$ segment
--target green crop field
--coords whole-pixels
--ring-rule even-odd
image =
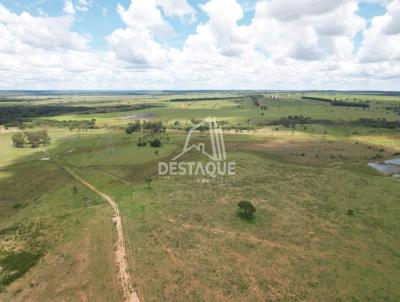
[[[118,219],[104,194],[115,202],[121,218],[130,288],[144,301],[400,301],[400,178],[384,175],[369,167],[368,163],[400,158],[400,97],[385,94],[332,92],[223,92],[159,93],[133,96],[105,95],[8,96],[0,105],[0,301],[123,301],[124,289],[115,255],[118,251]],[[158,163],[170,161],[182,151],[189,129],[208,117],[214,117],[223,130],[227,159],[236,163],[236,175],[217,176],[181,175],[164,177],[158,176]],[[39,131],[47,131],[51,141],[32,148],[30,142],[16,148],[12,139],[18,133],[28,136]],[[257,211],[249,219],[238,213],[238,203],[245,200],[252,203]],[[208,128],[193,131],[193,140],[208,147],[210,138]],[[209,159],[193,149],[182,159],[204,164]],[[140,121],[141,130],[127,133],[127,125]],[[150,128],[160,122],[161,129]]]

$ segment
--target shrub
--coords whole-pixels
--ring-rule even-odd
[[[191,120],[192,124],[197,124],[201,123],[201,120],[200,119],[196,119],[192,118]]]
[[[238,204],[239,211],[239,215],[244,218],[249,219],[253,218],[256,211],[256,209],[253,204],[249,201],[240,201]]]
[[[23,147],[26,143],[26,139],[24,134],[20,132],[18,133],[13,134],[12,139],[13,143],[15,147],[19,148]]]
[[[141,123],[139,122],[141,121],[137,121],[134,123],[129,123],[127,128],[126,129],[126,133],[129,134],[134,133],[132,132],[137,132],[141,131],[142,127]]]
[[[165,133],[166,131],[166,127],[161,123],[163,122],[147,122],[145,121],[142,126],[142,129],[147,130],[149,130],[154,133]]]
[[[26,207],[28,205],[21,203],[15,203],[17,204],[13,205],[13,209],[21,209]]]
[[[156,148],[161,147],[162,143],[161,143],[160,139],[155,139],[150,142],[151,147],[155,147]]]

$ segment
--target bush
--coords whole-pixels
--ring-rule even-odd
[[[162,143],[161,143],[160,139],[154,139],[154,140],[150,142],[151,147],[155,147],[156,148],[161,147]]]
[[[256,209],[253,204],[249,201],[241,201],[238,203],[238,207],[239,215],[243,218],[247,219],[251,219],[253,218],[256,211]]]
[[[14,146],[18,148],[22,148],[26,143],[26,139],[24,134],[19,132],[20,133],[17,133],[13,134],[12,139]]]
[[[137,121],[134,123],[129,123],[127,128],[126,129],[126,133],[128,134],[132,134],[134,132],[140,132],[142,128],[142,126],[140,122],[141,121]]]
[[[28,204],[21,203],[17,203],[13,205],[13,209],[21,209],[26,207],[27,205]]]
[[[152,187],[151,186],[152,180],[153,179],[149,177],[149,179],[148,177],[145,181],[147,184],[148,188]]]
[[[165,133],[166,131],[166,127],[160,122],[144,122],[142,126],[142,129],[147,130],[149,130],[154,133]]]

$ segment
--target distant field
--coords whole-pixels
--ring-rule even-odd
[[[241,101],[239,104],[232,101],[223,101],[218,104],[215,102],[193,102],[173,103],[165,108],[145,109],[140,111],[141,113],[150,112],[156,116],[152,120],[162,121],[170,125],[177,121],[188,124],[191,119],[197,119],[210,116],[232,123],[247,123],[249,119],[254,123],[265,120],[270,121],[275,120],[292,115],[302,115],[307,117],[331,120],[355,120],[361,118],[383,118],[390,121],[398,120],[398,116],[395,112],[386,110],[380,107],[367,110],[356,108],[347,108],[331,107],[327,105],[319,105],[312,104],[308,101],[296,100],[298,101],[269,101],[264,104],[269,108],[266,110],[261,110],[257,108],[249,101]],[[70,115],[69,114],[49,118],[59,120],[85,120],[95,118],[102,127],[106,124],[115,125],[125,125],[127,121],[126,117],[137,114],[137,110],[136,111],[120,112],[100,114]]]
[[[104,113],[83,114],[79,112],[31,117],[12,121],[16,126],[0,127],[0,301],[122,301],[122,296],[115,258],[116,233],[111,210],[104,200],[68,174],[63,165],[69,168],[116,201],[122,216],[129,270],[134,287],[144,301],[399,301],[400,265],[399,179],[383,176],[367,166],[368,162],[400,157],[400,128],[385,122],[398,122],[400,117],[394,108],[400,104],[400,96],[345,93],[268,92],[262,93],[236,92],[194,93],[183,94],[105,95],[14,96],[0,103],[0,107],[28,105],[107,106],[153,103],[163,107]],[[157,176],[157,162],[169,160],[181,151],[186,138],[186,129],[208,116],[216,117],[223,127],[228,159],[237,163],[237,174],[228,178],[181,177],[162,178]],[[14,147],[10,138],[17,132],[47,130],[53,142],[46,148]],[[166,128],[166,133],[137,132],[127,135],[125,127],[136,120],[161,121]],[[370,108],[336,107],[319,101],[303,100],[302,95],[349,101],[370,101]],[[237,213],[237,203],[243,200],[250,200],[257,209],[254,220],[243,220]],[[96,119],[95,129],[85,129],[76,124],[39,124],[46,121],[80,121]],[[160,139],[162,147],[138,146],[138,141]],[[208,132],[197,131],[193,137],[197,142],[209,143]],[[371,124],[350,124],[361,119],[384,122],[381,127]],[[193,151],[185,156],[194,161],[205,161],[204,157]],[[313,122],[302,123],[293,116],[309,117]]]

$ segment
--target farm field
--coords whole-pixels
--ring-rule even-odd
[[[0,301],[125,301],[116,255],[118,236],[114,210],[101,193],[115,201],[121,218],[130,288],[141,301],[400,301],[400,263],[400,178],[382,175],[367,164],[400,157],[400,95],[347,92],[199,92],[163,92],[129,95],[108,94],[36,95],[3,95],[0,104]],[[189,129],[209,117],[215,118],[223,130],[227,159],[236,163],[236,174],[231,176],[158,176],[158,162],[169,162],[182,151]],[[52,141],[32,148],[28,143],[16,148],[12,139],[15,134],[45,131]],[[238,211],[238,203],[245,200],[252,203],[256,210],[253,218],[245,219]],[[207,129],[193,131],[193,140],[208,146],[210,137]],[[192,149],[182,160],[203,162],[208,158]],[[70,170],[99,191],[99,195],[72,175]],[[127,128],[140,122],[142,129],[128,133]],[[156,139],[161,145],[150,146]]]

